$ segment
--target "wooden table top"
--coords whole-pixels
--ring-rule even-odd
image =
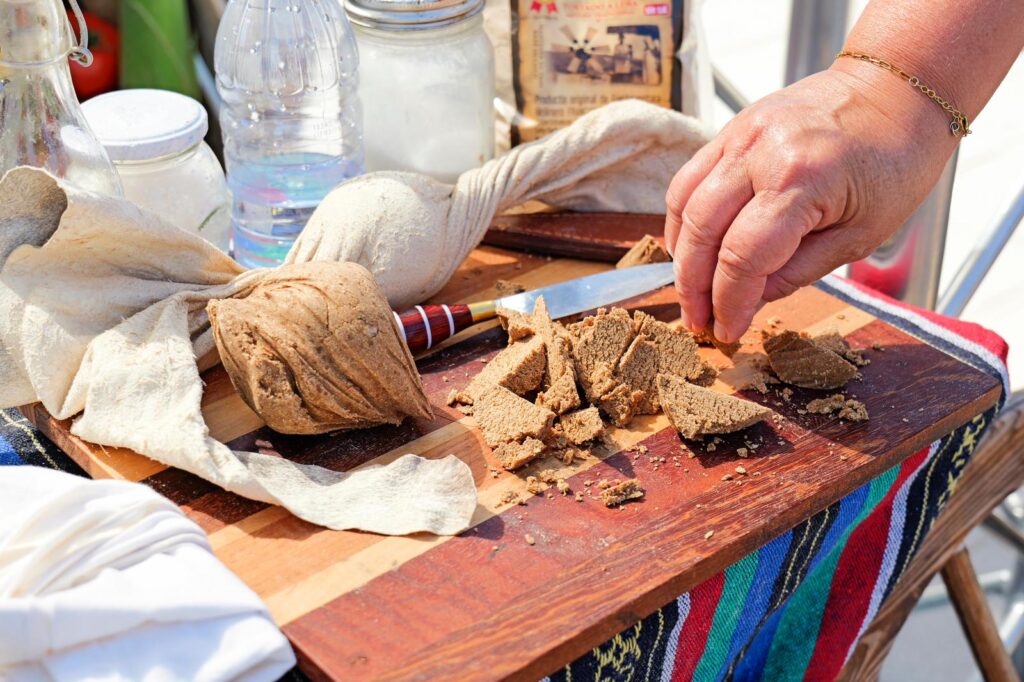
[[[471,465],[480,494],[472,529],[456,537],[386,537],[357,532],[330,531],[299,520],[282,509],[238,497],[197,478],[122,449],[97,447],[69,435],[70,422],[53,420],[39,405],[22,408],[32,421],[93,476],[143,481],[174,501],[207,532],[217,556],[262,597],[296,649],[302,669],[315,679],[452,679],[537,678],[576,658],[996,403],[1000,390],[997,381],[818,289],[808,288],[759,312],[754,329],[775,315],[785,328],[813,332],[840,331],[854,348],[865,348],[871,363],[846,391],[866,403],[872,419],[860,424],[842,423],[834,416],[799,413],[809,399],[830,393],[797,389],[788,403],[775,385],[765,395],[746,389],[741,395],[774,408],[783,418],[724,438],[714,451],[681,441],[662,415],[637,418],[628,429],[611,429],[613,444],[569,468],[549,458],[514,473],[490,473],[497,463],[472,420],[444,404],[450,389],[463,387],[507,341],[493,321],[466,331],[418,361],[435,418],[357,432],[310,437],[286,436],[267,430],[238,397],[220,367],[205,373],[204,413],[213,435],[236,449],[270,449],[295,460],[341,470],[388,461],[409,452],[432,458],[455,454]],[[531,288],[607,269],[608,263],[531,255],[491,246],[476,249],[435,302],[453,303],[492,298],[495,279],[512,279]],[[527,494],[524,476],[551,467],[566,475],[573,492],[587,490],[586,481],[639,477],[647,491],[644,500],[609,510],[595,497]],[[732,363],[713,349],[701,349],[708,361],[725,368],[714,388],[728,393],[745,384],[760,348],[756,330]],[[669,322],[679,315],[671,287],[627,302]],[[746,440],[763,443],[748,459],[736,457]],[[511,490],[529,499],[525,507],[500,501]],[[645,445],[645,455],[626,449]],[[749,474],[734,474],[740,462]]]

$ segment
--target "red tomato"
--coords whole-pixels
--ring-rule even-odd
[[[70,64],[72,80],[79,99],[83,101],[96,95],[117,89],[118,83],[120,41],[118,31],[114,25],[88,12],[84,12],[89,34],[88,46],[93,56],[93,63],[87,68],[73,61]],[[77,34],[78,26],[73,16],[68,16]]]

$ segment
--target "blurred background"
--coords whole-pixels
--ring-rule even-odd
[[[90,68],[73,67],[73,80],[81,100],[118,88],[152,87],[177,91],[204,101],[211,114],[207,141],[219,154],[221,137],[216,115],[216,97],[210,72],[216,28],[226,0],[84,0],[95,64]],[[1024,130],[1020,113],[1024,108],[1024,61],[1021,57],[982,114],[972,124],[973,134],[962,143],[956,165],[940,281],[940,292],[952,282],[958,270],[1024,186]],[[778,89],[794,76],[792,50],[801,49],[792,39],[793,11],[811,13],[813,3],[796,0],[716,0],[704,4],[703,19],[707,48],[716,71],[748,102]],[[967,643],[937,579],[900,634],[883,671],[882,680],[895,682],[974,679],[977,674]],[[1024,386],[1024,304],[1024,232],[1018,230],[1002,251],[960,317],[985,325],[1002,335],[1010,344],[1010,377],[1015,389]],[[1021,603],[1007,596],[1010,583],[1015,581],[1017,555],[982,527],[967,541],[977,572],[982,574],[997,621]],[[721,128],[734,113],[722,100],[715,100],[712,123]],[[851,0],[845,27],[851,26],[867,0]],[[809,25],[804,38],[823,28]],[[1017,651],[1018,670],[1024,663],[1023,653]]]

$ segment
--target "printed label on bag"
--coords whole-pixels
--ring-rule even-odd
[[[678,40],[682,3],[645,2],[638,0],[511,0],[513,9],[513,56],[517,106],[521,116],[516,126],[517,142],[534,140],[569,124],[580,116],[600,106],[619,99],[636,98],[666,107],[678,106],[678,79],[673,76],[676,63],[674,55]]]

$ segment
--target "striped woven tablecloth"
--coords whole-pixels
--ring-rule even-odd
[[[1003,401],[821,512],[808,519],[550,677],[554,680],[830,680],[838,674],[860,637],[909,564],[955,487],[977,444]],[[817,285],[831,294],[868,310],[877,317],[1000,379],[1007,395],[1006,342],[980,326],[910,308],[838,278],[830,278]],[[0,411],[0,465],[42,465],[82,475],[82,470],[14,410]]]

